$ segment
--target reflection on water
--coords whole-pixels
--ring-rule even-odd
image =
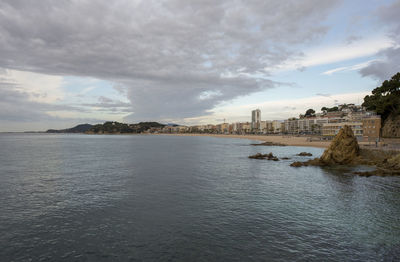
[[[208,137],[64,135],[31,134],[0,134],[0,227],[0,261],[48,261],[61,260],[72,261],[148,260],[209,261],[257,261],[264,260],[277,261],[300,260],[308,261],[391,260],[399,259],[400,231],[400,177],[354,177],[349,170],[313,167],[295,168],[289,166],[290,162],[309,159],[295,155],[303,151],[312,152],[315,158],[322,153],[322,149],[294,147],[254,147],[246,140],[212,138]],[[248,159],[247,155],[272,152],[279,157],[290,157],[290,160],[272,161]]]

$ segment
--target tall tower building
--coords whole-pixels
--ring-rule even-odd
[[[252,117],[251,126],[252,130],[258,130],[260,129],[261,117],[261,113],[260,109],[257,109],[252,111]]]

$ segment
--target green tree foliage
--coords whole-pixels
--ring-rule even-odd
[[[394,116],[400,114],[400,72],[396,73],[390,80],[385,80],[382,85],[376,88],[372,91],[372,95],[365,96],[363,105],[367,110],[371,110],[381,115],[383,121],[389,117],[390,115]]]
[[[322,106],[321,111],[325,113],[328,112],[335,112],[339,111],[339,108],[336,106],[331,108],[323,107]]]
[[[315,110],[313,109],[308,109],[305,114],[305,117],[315,116]]]
[[[152,128],[161,128],[165,126],[165,125],[155,122],[142,122],[135,124],[130,124],[115,122],[106,122],[103,124],[98,124],[91,127],[89,131],[95,133],[141,133],[146,131]]]

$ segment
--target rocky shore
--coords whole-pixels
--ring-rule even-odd
[[[320,158],[317,158],[303,162],[295,162],[289,165],[293,167],[312,166],[352,166],[365,165],[374,167],[376,170],[364,172],[354,172],[354,174],[365,176],[378,175],[382,176],[391,175],[400,175],[400,155],[398,152],[390,151],[384,151],[361,149],[360,148],[351,128],[348,126],[344,126],[335,137],[328,148],[324,152]]]
[[[273,142],[267,141],[262,143],[256,144],[252,144],[250,145],[257,146],[286,146],[288,145],[281,143],[277,142]]]

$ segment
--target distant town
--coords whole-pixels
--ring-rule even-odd
[[[210,134],[225,134],[246,135],[250,134],[259,135],[309,135],[318,136],[322,139],[332,139],[345,125],[350,126],[359,141],[374,141],[380,137],[381,123],[381,117],[374,112],[365,110],[362,106],[353,104],[344,104],[330,108],[322,107],[321,113],[317,113],[312,109],[307,110],[304,115],[302,114],[297,118],[293,117],[286,120],[261,120],[261,110],[257,109],[253,110],[249,118],[250,122],[223,123],[215,125],[210,124],[189,126],[172,124],[162,124],[155,122],[142,122],[135,124],[128,124],[116,122],[106,122],[103,124],[91,125],[87,124],[79,125],[73,128],[61,130],[47,130],[47,133],[81,133],[96,134],[141,133],[187,133]]]
[[[46,131],[48,133],[76,133],[101,134],[156,133],[165,133],[169,134],[186,133],[209,134],[260,135],[304,135],[317,137],[321,140],[329,140],[335,136],[345,125],[349,126],[359,141],[375,141],[381,137],[381,116],[372,111],[367,111],[363,106],[352,104],[343,104],[330,108],[322,107],[320,113],[316,113],[313,109],[308,109],[304,114],[284,120],[261,120],[262,113],[260,109],[253,110],[249,116],[249,122],[242,122],[230,123],[224,122],[216,125],[210,124],[189,126],[173,124],[161,124],[157,122],[142,122],[135,124],[129,124],[111,121],[96,125],[84,124],[68,129],[58,130],[51,129]]]
[[[307,110],[304,115],[300,115],[298,118],[294,117],[286,120],[269,120],[263,121],[261,117],[262,113],[260,109],[256,109],[251,112],[250,122],[224,123],[213,125],[209,124],[205,125],[186,126],[174,125],[155,128],[151,128],[148,132],[155,133],[155,132],[164,133],[201,133],[224,134],[279,134],[302,135],[319,135],[328,138],[334,137],[345,124],[351,127],[356,137],[360,140],[365,139],[369,140],[379,138],[381,126],[381,117],[374,112],[365,110],[362,106],[353,104],[343,104],[330,108],[322,107],[321,113],[317,113],[312,109]]]

